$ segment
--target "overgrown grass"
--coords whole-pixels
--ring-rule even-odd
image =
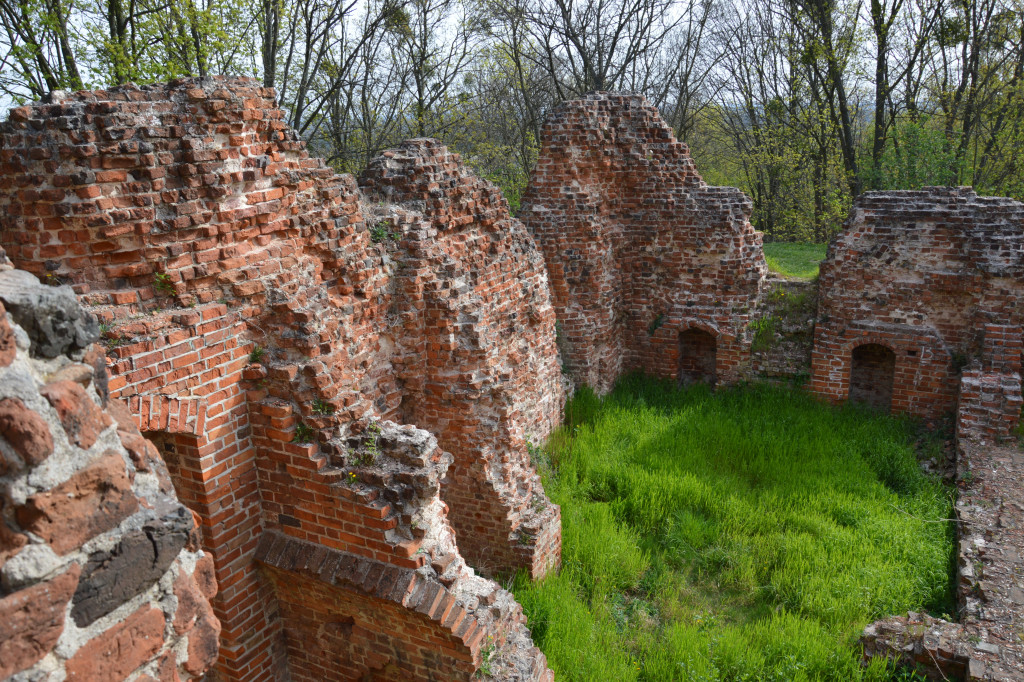
[[[915,460],[913,425],[853,408],[833,409],[795,391],[764,385],[712,392],[700,386],[680,391],[670,384],[635,376],[624,379],[608,399],[600,400],[584,388],[568,405],[566,425],[552,436],[541,458],[548,495],[563,508],[563,569],[536,584],[518,577],[513,588],[529,617],[533,635],[560,680],[597,681],[804,680],[889,680],[893,674],[879,661],[862,670],[855,643],[866,622],[910,609],[952,612],[951,565],[953,546],[950,491],[921,473]]]
[[[818,275],[820,262],[826,257],[827,244],[793,243],[774,242],[763,245],[767,264],[771,270],[784,276],[809,280]]]

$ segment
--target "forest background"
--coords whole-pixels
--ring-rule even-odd
[[[1023,0],[341,0],[0,0],[0,102],[12,104],[45,98],[52,91],[150,83],[180,76],[247,75],[275,88],[290,125],[338,171],[358,173],[374,155],[408,137],[436,136],[458,151],[479,174],[499,184],[515,211],[537,154],[544,114],[561,102],[598,89],[644,94],[689,147],[700,171],[710,184],[738,186],[754,199],[754,223],[770,241],[825,241],[838,229],[854,197],[870,189],[911,189],[929,185],[973,185],[980,193],[1024,197],[1024,22]]]

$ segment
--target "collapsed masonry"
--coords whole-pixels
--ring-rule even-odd
[[[626,371],[642,369],[657,376],[688,382],[734,382],[747,374],[750,360],[750,323],[767,274],[760,234],[749,224],[752,202],[738,189],[707,186],[697,171],[685,144],[680,143],[654,107],[641,97],[599,93],[560,106],[546,120],[539,157],[523,200],[522,218],[545,254],[552,294],[563,338],[562,358],[571,377],[603,393]]]
[[[978,197],[970,188],[928,188],[914,192],[869,192],[858,199],[844,228],[830,245],[827,259],[822,263],[812,365],[811,390],[834,401],[859,400],[883,409],[917,415],[933,422],[956,411],[959,436],[995,440],[1009,436],[1021,413],[1022,328],[1024,324],[1024,204],[1006,198]]]
[[[884,656],[916,669],[931,680],[988,680],[996,682],[1012,682],[1024,679],[1024,643],[1020,634],[1024,625],[1024,579],[1020,570],[1024,551],[1024,507],[1021,503],[1020,482],[1024,472],[1024,452],[1019,448],[982,446],[977,443],[961,440],[958,445],[958,498],[956,504],[959,545],[956,592],[958,612],[957,622],[949,622],[920,612],[888,618],[869,625],[861,638],[865,658]]]
[[[103,349],[93,343],[100,335],[95,319],[81,309],[70,289],[46,287],[28,272],[13,270],[0,248],[0,626],[0,679],[91,681],[122,680],[173,682],[201,678],[217,657],[219,625],[209,606],[216,589],[211,556],[201,551],[194,517],[176,498],[168,473],[154,447],[141,436],[122,402],[109,399]]]
[[[456,157],[431,141],[412,141],[375,162],[364,179],[365,202],[354,180],[309,157],[266,90],[247,80],[219,79],[81,93],[14,110],[0,130],[3,238],[13,261],[47,281],[69,284],[105,324],[113,396],[125,401],[142,431],[160,447],[180,499],[202,519],[202,545],[213,557],[220,589],[212,604],[222,626],[220,657],[211,676],[225,680],[316,679],[470,679],[486,657],[494,679],[541,680],[551,676],[524,626],[522,611],[508,592],[470,570],[460,551],[480,570],[541,576],[560,561],[560,517],[530,466],[527,441],[542,442],[559,418],[564,398],[542,258],[496,188],[468,174]]]

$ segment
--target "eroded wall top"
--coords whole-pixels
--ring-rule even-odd
[[[564,104],[551,113],[544,127],[539,159],[523,201],[521,218],[540,243],[546,259],[553,296],[564,336],[563,355],[573,378],[605,391],[623,371],[641,367],[657,375],[676,378],[680,372],[679,334],[689,329],[700,329],[714,338],[719,350],[717,373],[723,381],[737,378],[746,353],[745,333],[751,308],[756,304],[766,272],[760,237],[749,222],[752,203],[737,189],[708,187],[698,173],[685,144],[679,142],[653,106],[642,97],[599,93]]]
[[[404,198],[364,202],[353,177],[336,175],[322,160],[310,158],[274,103],[272,92],[247,79],[199,79],[86,93],[15,110],[0,128],[1,236],[16,261],[48,281],[69,283],[103,320],[114,396],[125,399],[135,419],[163,450],[179,492],[202,519],[204,545],[213,553],[222,589],[213,605],[224,626],[217,675],[230,680],[262,680],[327,671],[333,680],[380,673],[386,679],[451,674],[470,679],[489,637],[503,648],[494,656],[530,670],[529,680],[548,676],[543,657],[530,643],[517,604],[493,583],[473,576],[454,547],[436,541],[451,529],[436,487],[448,469],[445,497],[453,508],[467,500],[458,543],[495,544],[496,568],[544,573],[559,561],[558,507],[547,502],[526,451],[526,438],[544,438],[562,408],[553,319],[541,261],[530,238],[492,185],[473,177],[440,144],[424,142],[396,174],[459,180],[423,190],[449,209],[445,215]],[[439,437],[403,469],[387,453],[394,434],[388,420],[428,428]],[[302,613],[321,597],[331,602],[313,636],[339,644],[309,653]],[[293,561],[300,555],[342,562],[360,574],[306,575]],[[446,654],[407,646],[412,638],[429,636],[452,645]],[[358,633],[367,648],[340,646],[345,632]],[[536,309],[532,319],[519,319],[528,303]]]
[[[855,349],[870,344],[888,349],[892,369],[876,376],[892,383],[891,409],[936,419],[954,409],[962,373],[974,371],[1006,376],[1010,392],[1020,393],[1021,331],[1024,320],[1024,204],[1006,198],[980,197],[970,188],[935,187],[916,191],[870,192],[858,198],[842,231],[833,240],[821,269],[818,319],[813,363],[812,390],[836,400],[845,399],[858,381],[851,357]],[[1013,403],[1015,399],[999,388],[995,390]],[[1013,413],[1012,404],[999,411]]]

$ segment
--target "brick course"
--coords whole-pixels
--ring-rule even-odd
[[[198,547],[193,516],[177,501],[166,470],[155,453],[144,447],[133,456],[129,449],[144,441],[133,423],[117,424],[112,403],[104,396],[105,368],[90,362],[97,348],[86,348],[40,360],[21,322],[29,325],[33,311],[21,305],[17,318],[0,309],[3,322],[17,339],[13,353],[0,362],[0,505],[0,678],[121,681],[165,671],[164,679],[189,680],[202,678],[217,656],[219,624],[208,606],[217,584],[202,569],[208,559]],[[193,582],[198,578],[205,587],[190,603],[195,618],[178,622],[184,603],[174,599],[172,584]],[[19,283],[19,295],[26,299],[42,296],[64,298],[68,306],[77,306],[70,288],[55,291],[36,282],[35,292]],[[8,282],[17,277],[0,248],[0,300],[6,296]],[[181,652],[196,650],[206,654],[195,658]]]

